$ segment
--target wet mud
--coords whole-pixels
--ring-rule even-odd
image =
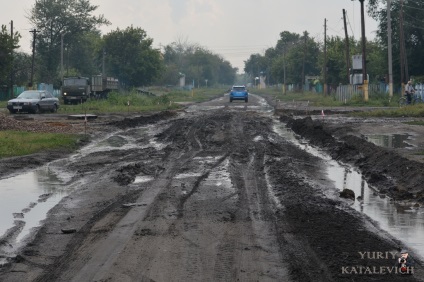
[[[308,117],[281,116],[277,117],[246,109],[239,111],[228,106],[218,110],[181,113],[170,112],[157,116],[128,118],[108,124],[108,133],[125,137],[128,143],[105,150],[86,151],[60,162],[61,170],[74,174],[68,184],[75,190],[50,211],[44,223],[24,247],[0,269],[0,281],[280,281],[421,281],[423,271],[421,261],[417,256],[414,276],[387,272],[395,266],[396,256],[404,246],[400,238],[394,238],[380,229],[377,223],[351,208],[349,201],[339,197],[332,182],[326,177],[322,159],[310,154],[275,132],[274,123],[285,125],[312,144],[325,150],[335,159],[354,165],[362,171],[369,183],[396,200],[413,199],[422,203],[421,176],[402,170],[403,166],[416,166],[417,171],[422,165],[374,145],[350,133],[348,129],[340,130]],[[76,230],[65,234],[62,230]],[[0,244],[7,245],[7,237]],[[143,127],[142,131],[133,129]]]
[[[336,138],[336,131],[319,119],[313,121],[310,117],[295,119],[285,116],[280,118],[283,121],[295,132],[308,140],[312,144],[326,149],[333,159],[342,161],[346,163],[350,163],[361,170],[362,174],[367,178],[367,182],[377,188],[380,193],[386,194],[395,200],[412,200],[422,204],[424,203],[424,176],[422,172],[424,169],[424,164],[404,157],[393,151],[374,144],[363,138],[349,134]]]

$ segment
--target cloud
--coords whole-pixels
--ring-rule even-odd
[[[181,1],[169,0],[169,5],[171,9],[171,14],[172,20],[176,23],[178,23],[184,18],[187,11],[188,4],[186,3],[192,1]]]
[[[103,14],[113,24],[100,27],[103,35],[117,28],[124,29],[129,26],[139,27],[145,30],[148,36],[154,40],[154,46],[169,44],[179,38],[186,38],[191,43],[196,43],[222,55],[234,65],[242,69],[244,61],[253,53],[261,53],[267,48],[274,46],[279,38],[279,33],[285,30],[292,32],[301,33],[306,30],[315,38],[322,40],[324,32],[324,17],[327,21],[328,27],[327,34],[331,36],[336,35],[344,36],[342,14],[342,8],[348,9],[349,36],[354,31],[355,38],[359,39],[360,25],[359,1],[343,0],[327,0],[325,5],[316,5],[316,1],[308,0],[265,0],[261,1],[241,0],[120,0],[118,7],[116,1],[90,0],[91,4],[100,6],[94,14]],[[24,17],[24,10],[33,4],[33,0],[8,1],[11,8],[0,10],[0,18],[4,18],[3,25],[13,18],[15,27],[24,37],[20,43],[30,53],[31,39],[29,31],[32,27]],[[377,29],[375,23],[367,16],[367,33]]]

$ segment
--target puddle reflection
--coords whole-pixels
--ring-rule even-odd
[[[17,244],[30,232],[32,228],[39,226],[41,220],[45,219],[47,212],[59,202],[65,196],[69,194],[63,187],[62,182],[48,166],[43,168],[9,178],[0,180],[0,238],[4,237],[7,233]],[[13,233],[11,228],[15,226],[15,220],[23,221],[23,229],[17,229]]]
[[[335,182],[336,187],[340,190],[345,189],[349,189],[355,192],[355,200],[353,207],[357,210],[362,212],[367,215],[372,219],[378,222],[381,228],[416,250],[422,256],[424,256],[424,210],[408,206],[404,206],[397,203],[393,203],[389,198],[384,196],[369,188],[367,182],[363,179],[362,175],[355,171],[334,163],[329,166],[328,171],[329,178]]]
[[[378,146],[379,146],[387,148],[401,148],[412,147],[412,145],[408,144],[406,141],[412,136],[408,134],[391,134],[387,135],[365,135],[366,140]]]
[[[373,220],[379,223],[380,228],[386,231],[396,238],[415,250],[420,256],[424,257],[424,209],[407,206],[403,206],[399,203],[392,202],[389,198],[377,193],[368,186],[362,175],[349,166],[342,165],[331,159],[329,156],[304,142],[300,142],[291,131],[284,126],[277,123],[273,130],[278,134],[308,152],[325,160],[328,165],[327,172],[329,179],[333,181],[337,190],[349,189],[355,192],[355,200],[352,207],[368,216]],[[391,140],[396,140],[395,145],[400,140],[406,140],[410,136],[402,136]]]

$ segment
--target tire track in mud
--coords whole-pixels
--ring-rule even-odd
[[[96,165],[91,173],[93,184],[100,180],[106,185],[108,180],[120,189],[127,189],[123,194],[134,193],[133,198],[137,205],[124,209],[121,205],[123,198],[116,197],[109,202],[109,209],[95,217],[74,235],[73,247],[69,247],[52,263],[38,266],[45,271],[34,281],[264,281],[352,281],[358,277],[340,275],[340,265],[364,263],[353,257],[360,248],[389,248],[394,246],[364,228],[365,219],[354,214],[335,200],[326,198],[320,193],[322,172],[319,160],[279,137],[272,131],[272,119],[254,112],[227,109],[190,114],[171,120],[155,138],[168,145],[162,149],[114,151],[102,157],[87,161],[80,167]],[[128,184],[142,171],[155,171],[154,179],[144,184]],[[120,186],[112,181],[117,174],[123,174]],[[370,276],[360,281],[379,281]],[[109,155],[111,159],[108,167],[103,166]],[[78,164],[72,164],[72,168],[78,169]]]
[[[270,130],[269,126],[253,120],[249,120],[244,117],[234,117],[232,124],[232,140],[235,153],[231,157],[231,175],[240,197],[239,208],[235,220],[245,222],[238,231],[238,237],[242,239],[237,241],[236,245],[243,242],[249,246],[244,247],[245,252],[239,252],[240,259],[239,263],[242,269],[246,271],[239,276],[241,280],[249,280],[259,279],[262,281],[289,281],[288,269],[288,265],[283,262],[283,258],[280,252],[277,239],[275,236],[275,213],[277,208],[270,199],[270,195],[268,195],[263,163],[264,163],[264,153],[266,149],[263,144],[267,144],[254,141],[255,136],[268,135]],[[256,129],[252,132],[251,126]],[[244,142],[237,142],[242,139]]]
[[[120,250],[124,249],[126,244],[137,229],[137,222],[147,216],[151,211],[151,204],[162,195],[163,191],[169,189],[170,183],[180,167],[182,167],[202,151],[202,145],[197,135],[197,128],[203,128],[202,124],[193,126],[183,134],[184,143],[176,142],[173,144],[179,144],[181,150],[175,150],[168,155],[167,159],[169,160],[165,166],[164,170],[152,184],[150,188],[143,192],[142,196],[138,200],[142,205],[131,210],[125,216],[115,227],[116,232],[112,231],[106,239],[100,237],[95,243],[91,242],[87,249],[82,251],[83,247],[79,250],[89,256],[83,265],[78,264],[72,267],[72,262],[68,261],[71,264],[65,274],[61,275],[61,278],[55,279],[57,281],[65,281],[69,280],[76,281],[87,278],[96,280],[102,278],[111,266],[119,257]],[[225,156],[218,161],[218,164],[224,160]],[[85,257],[81,252],[77,255]]]
[[[178,171],[177,165],[183,165],[187,163],[201,151],[201,144],[196,136],[196,130],[193,126],[186,134],[188,149],[182,152],[175,151],[168,158],[173,160],[164,165],[164,170],[153,182],[149,188],[145,190],[137,200],[140,205],[131,209],[120,222],[116,225],[114,230],[110,233],[106,239],[97,241],[90,252],[90,258],[80,270],[72,274],[72,281],[78,282],[87,279],[97,281],[103,279],[113,265],[119,258],[120,254],[125,248],[131,238],[138,228],[138,222],[143,221],[148,215],[153,204],[165,189],[169,189],[172,179]],[[63,281],[67,281],[66,277]]]
[[[169,135],[173,137],[173,144],[181,150],[191,149],[195,140],[202,140],[202,150],[196,151],[196,156],[217,156],[214,160],[199,168],[197,163],[187,167],[183,164],[179,166],[182,172],[198,167],[199,175],[178,181],[170,185],[171,190],[164,190],[138,230],[148,230],[153,234],[161,234],[157,236],[142,236],[137,244],[131,245],[127,249],[142,246],[141,253],[147,254],[148,260],[141,257],[134,257],[134,265],[142,265],[144,270],[137,274],[157,280],[199,281],[209,277],[213,280],[225,281],[238,279],[245,280],[269,279],[276,280],[286,276],[279,257],[277,244],[266,246],[266,242],[272,235],[268,224],[258,224],[254,229],[249,211],[249,203],[240,198],[242,186],[234,185],[235,193],[230,190],[224,196],[218,191],[216,195],[211,194],[212,184],[208,184],[208,179],[213,171],[232,166],[232,157],[235,141],[227,138],[225,147],[217,146],[223,143],[217,136],[225,129],[223,136],[230,136],[234,127],[226,124],[233,123],[234,115],[222,112],[221,122],[211,121],[208,115],[204,116],[205,122],[188,120],[184,122],[180,121],[177,127],[184,128],[184,132],[194,132],[191,136],[179,133],[179,136]],[[235,177],[242,178],[254,172],[255,165],[250,164],[248,170]],[[182,187],[177,184],[184,184],[185,193],[178,194],[172,191],[172,187]],[[237,138],[250,144],[252,137],[243,135],[243,129]],[[160,246],[167,254],[157,253],[147,246]],[[108,273],[114,275],[118,272],[123,273],[121,264]],[[167,265],[173,265],[172,274],[163,269]],[[193,130],[184,123],[190,123],[200,130]],[[247,184],[255,186],[256,190],[260,189],[258,182]],[[167,132],[173,132],[176,128],[170,127]],[[240,118],[236,127],[243,125]],[[228,170],[229,176],[233,179],[232,172]],[[169,215],[165,215],[171,211],[178,211]],[[260,183],[265,183],[263,175]],[[117,276],[104,276],[113,279]],[[271,271],[269,265],[274,264]],[[163,135],[165,141],[169,138]]]

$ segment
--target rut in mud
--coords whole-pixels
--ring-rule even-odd
[[[423,186],[424,178],[422,171],[424,171],[424,163],[419,162],[405,158],[389,150],[373,144],[362,138],[348,134],[336,139],[337,132],[340,128],[333,129],[320,120],[313,120],[309,117],[298,119],[294,119],[287,116],[281,116],[280,120],[287,122],[287,126],[301,136],[308,139],[312,145],[313,144],[328,151],[332,158],[347,163],[351,163],[361,170],[368,182],[378,189],[380,193],[386,194],[395,200],[410,200],[420,203],[424,203],[424,190]]]
[[[386,234],[379,234],[377,227],[338,198],[331,183],[325,178],[321,159],[309,154],[274,132],[272,118],[255,112],[222,110],[188,114],[150,126],[147,133],[132,126],[129,120],[125,121],[131,128],[119,133],[120,139],[131,140],[136,146],[95,151],[74,156],[69,162],[54,163],[62,170],[77,172],[67,185],[79,188],[52,210],[46,225],[42,227],[31,244],[27,246],[11,265],[1,270],[0,279],[7,281],[406,281],[415,281],[417,276],[407,277],[396,275],[354,275],[345,272],[343,267],[358,266],[384,267],[393,265],[393,259],[365,260],[357,253],[366,251],[393,252],[402,245]],[[75,228],[77,232],[72,234],[61,234],[62,228]],[[122,129],[128,126],[115,124]]]

